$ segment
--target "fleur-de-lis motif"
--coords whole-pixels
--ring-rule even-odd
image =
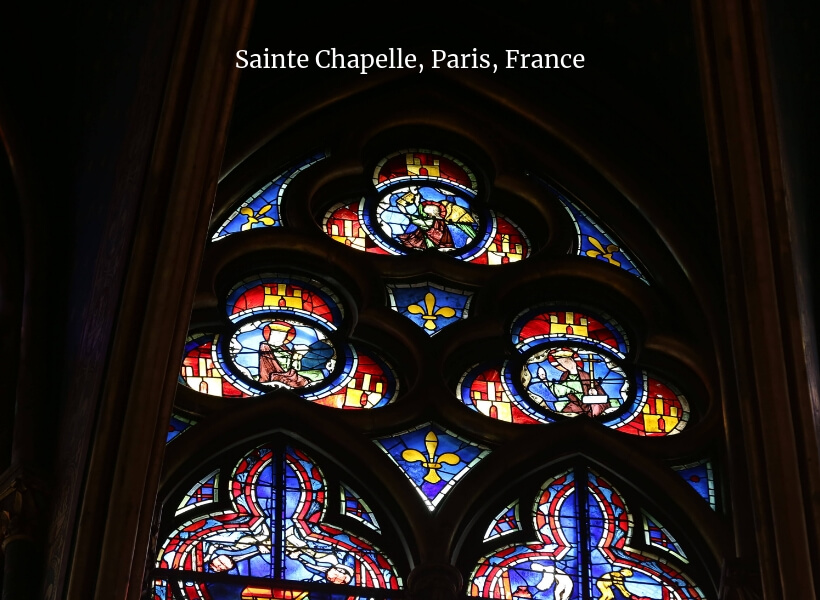
[[[605,249],[600,241],[588,235],[589,242],[598,250],[593,250],[591,249],[586,252],[586,255],[593,258],[600,257],[612,264],[619,267],[622,266],[620,262],[613,258],[613,254],[621,249],[616,244],[608,244]]]
[[[456,312],[453,308],[445,306],[441,307],[434,311],[436,304],[436,299],[433,293],[428,292],[423,299],[424,307],[421,302],[417,304],[409,305],[407,309],[409,313],[421,315],[424,322],[424,328],[431,331],[436,328],[436,320],[438,317],[447,318],[455,317]]]
[[[257,213],[251,207],[242,207],[239,212],[247,217],[248,221],[242,225],[241,230],[244,231],[251,229],[255,223],[262,223],[263,225],[270,226],[274,225],[275,221],[273,218],[264,216],[267,212],[271,210],[272,206],[270,203],[261,207]]]
[[[442,464],[455,465],[461,462],[461,458],[457,455],[453,453],[444,453],[437,457],[436,452],[439,442],[435,432],[431,430],[425,437],[426,456],[419,451],[414,449],[407,449],[402,452],[402,458],[407,462],[421,462],[422,466],[429,470],[423,479],[429,483],[434,484],[440,482],[442,478],[438,475],[437,471],[442,468]]]

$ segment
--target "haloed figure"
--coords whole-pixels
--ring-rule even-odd
[[[285,551],[289,557],[299,561],[312,576],[313,580],[322,581],[338,584],[350,584],[354,577],[353,558],[351,554],[328,542],[308,541],[299,525],[288,528],[285,532]]]
[[[292,342],[296,335],[296,330],[292,324],[282,321],[276,321],[270,323],[263,328],[263,336],[266,341],[259,344],[259,382],[279,382],[291,387],[303,387],[309,383],[308,379],[298,374],[297,369],[301,368],[301,360],[306,350],[295,347]]]
[[[414,229],[406,233],[399,234],[397,237],[405,246],[418,249],[433,248],[445,249],[462,247],[476,236],[476,223],[470,213],[451,200],[446,200],[447,196],[432,188],[412,189],[398,200],[397,205],[406,215]],[[458,239],[454,238],[455,233]]]

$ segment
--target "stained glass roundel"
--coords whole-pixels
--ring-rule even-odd
[[[478,236],[479,216],[475,214],[466,198],[444,187],[413,186],[397,188],[383,197],[377,206],[376,215],[380,233],[405,249],[412,250],[434,249],[446,252],[462,250]]]
[[[562,418],[583,416],[595,419],[605,427],[640,436],[664,436],[678,434],[688,423],[690,414],[689,403],[681,393],[647,372],[628,364],[629,343],[623,328],[611,318],[593,313],[586,309],[560,309],[542,306],[524,312],[516,318],[511,329],[511,339],[517,352],[512,358],[475,365],[465,373],[458,384],[457,393],[461,401],[470,408],[494,419],[520,424],[551,423]]]
[[[252,321],[241,326],[230,338],[230,356],[235,366],[247,377],[257,383],[272,387],[301,388],[328,378],[335,365],[335,348],[325,332],[317,325],[310,325],[291,319],[263,319]]]
[[[344,320],[344,310],[336,294],[316,280],[292,275],[265,274],[248,278],[236,285],[228,295],[226,305],[226,321],[220,332],[194,332],[188,338],[180,374],[181,383],[199,392],[226,398],[238,398],[263,395],[275,389],[289,390],[312,402],[343,409],[364,409],[384,406],[395,398],[399,386],[394,371],[376,351],[346,340],[339,330]]]
[[[522,260],[532,252],[529,240],[522,230],[509,219],[492,210],[478,206],[476,199],[479,189],[476,177],[461,161],[443,153],[431,150],[405,150],[389,155],[377,165],[373,179],[374,190],[359,201],[335,204],[326,214],[323,221],[324,232],[334,240],[355,249],[376,254],[403,255],[421,251],[438,251],[461,261],[490,265],[499,265]]]

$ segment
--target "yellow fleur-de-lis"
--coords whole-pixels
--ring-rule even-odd
[[[613,258],[613,254],[621,249],[616,244],[609,244],[605,249],[599,240],[588,235],[589,242],[598,250],[593,250],[591,249],[586,252],[586,255],[593,258],[600,257],[612,264],[619,267],[622,266],[620,262]]]
[[[425,438],[427,457],[419,451],[414,449],[407,449],[402,452],[402,458],[407,462],[420,462],[423,467],[429,469],[423,479],[429,483],[434,484],[440,482],[441,478],[437,472],[441,468],[443,464],[455,465],[462,461],[460,457],[453,453],[444,453],[437,457],[436,452],[439,442],[435,432],[429,431]]]
[[[270,226],[274,225],[275,221],[274,219],[263,215],[272,209],[272,204],[268,204],[261,207],[257,213],[251,207],[242,207],[239,212],[247,217],[248,221],[242,225],[241,230],[244,231],[251,229],[255,223],[262,223],[263,225]]]
[[[456,312],[453,308],[445,306],[434,310],[436,306],[436,299],[433,293],[429,292],[425,296],[423,301],[424,306],[420,303],[408,306],[407,310],[412,314],[421,315],[424,322],[424,328],[431,331],[436,328],[436,321],[437,317],[448,318],[455,316]]]

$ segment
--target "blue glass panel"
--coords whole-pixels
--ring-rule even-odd
[[[402,471],[414,486],[429,510],[434,510],[456,483],[474,466],[489,453],[489,449],[481,445],[470,442],[447,430],[432,424],[427,424],[413,430],[380,439],[374,441]]]
[[[391,308],[409,319],[429,335],[434,335],[447,326],[467,317],[472,297],[472,293],[427,282],[415,284],[387,284],[387,290]]]
[[[484,536],[484,541],[488,541],[515,531],[521,531],[519,515],[519,506],[517,501],[508,507],[502,510],[500,514],[494,519]]]
[[[284,571],[286,579],[302,581],[321,581],[340,584],[360,585],[378,588],[393,588],[399,585],[393,568],[377,550],[367,542],[337,528],[322,524],[327,491],[321,472],[304,454],[297,450],[289,450],[285,470],[284,543]]]
[[[282,456],[267,448],[258,448],[240,460],[226,487],[230,498],[231,507],[181,522],[162,545],[158,561],[158,568],[203,573],[222,573],[227,575],[344,584],[373,588],[396,589],[402,584],[389,560],[368,542],[336,527],[323,523],[328,493],[326,483],[320,469],[299,449],[288,448]],[[191,591],[202,590],[194,576]]]
[[[674,564],[635,549],[630,543],[633,533],[634,522],[622,496],[610,483],[593,472],[589,472],[576,478],[574,469],[554,477],[546,482],[535,503],[532,513],[536,535],[536,540],[499,547],[479,561],[470,578],[469,595],[499,600],[533,598],[539,600],[602,598],[612,600],[634,598],[644,600],[704,600],[704,595]],[[577,490],[585,484],[586,503],[579,503]]]
[[[296,175],[329,155],[325,152],[320,152],[315,154],[293,167],[286,170],[266,184],[238,207],[223,223],[212,237],[212,241],[223,239],[232,234],[256,228],[282,226],[280,214],[282,196],[288,186]]]
[[[647,544],[661,549],[671,554],[686,564],[688,561],[684,552],[673,536],[655,519],[645,512],[643,513],[645,540]]]
[[[242,459],[234,470],[228,488],[232,503],[232,508],[197,517],[179,525],[163,545],[158,564],[159,568],[178,569],[191,571],[272,577],[271,552],[272,529],[270,515],[275,514],[275,496],[272,492],[273,480],[273,451],[262,447]]]
[[[269,319],[257,320],[244,324],[232,335],[229,346],[231,361],[243,375],[263,386],[291,389],[309,386],[328,378],[333,368],[334,346],[321,328],[285,318],[273,320]],[[242,386],[242,382],[234,378],[236,387]]]
[[[469,595],[505,600],[531,598],[538,600],[552,600],[556,598],[576,599],[581,586],[579,560],[580,537],[578,509],[574,473],[566,472],[547,481],[538,496],[532,514],[537,539],[531,543],[507,546],[480,560],[470,579]]]
[[[359,521],[365,525],[378,532],[380,529],[375,516],[361,497],[348,487],[343,484],[340,485],[341,495],[341,513]]]
[[[703,599],[703,593],[677,569],[670,564],[632,549],[629,543],[633,533],[634,521],[627,509],[623,497],[605,480],[590,471],[588,478],[588,493],[587,512],[589,532],[589,596],[621,593],[628,599],[630,594],[654,600],[666,600],[672,591],[681,599]]]
[[[712,465],[709,460],[702,460],[700,461],[672,467],[704,500],[708,502],[712,510],[716,510],[715,485]]]
[[[153,600],[173,600],[172,593],[168,581],[164,580],[154,580],[153,596]]]
[[[178,515],[194,508],[214,502],[218,499],[219,470],[216,470],[195,484],[182,500],[175,514]]]
[[[537,180],[547,187],[561,202],[571,217],[576,228],[576,249],[578,255],[602,261],[631,273],[648,285],[648,281],[620,242],[610,233],[601,226],[589,215],[547,183],[537,178]]]
[[[174,414],[171,418],[168,431],[166,438],[166,444],[174,439],[176,439],[181,434],[196,424],[195,420],[179,415]]]

